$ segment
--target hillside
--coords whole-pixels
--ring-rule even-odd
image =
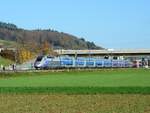
[[[9,41],[14,42],[18,42],[23,45],[27,43],[30,45],[35,46],[33,45],[39,46],[45,41],[47,41],[53,48],[58,49],[58,48],[65,49],[104,49],[101,47],[97,46],[92,42],[87,41],[83,38],[79,38],[75,36],[71,35],[67,33],[59,32],[55,30],[50,29],[40,30],[42,29],[32,30],[27,30],[20,28],[13,24],[0,22],[0,45],[8,45],[5,43],[1,43],[4,42]]]
[[[13,63],[14,63],[14,62],[8,59],[6,59],[0,56],[0,65],[7,66]]]
[[[3,40],[0,39],[0,46],[5,47],[14,47],[16,44],[17,43],[13,41]]]

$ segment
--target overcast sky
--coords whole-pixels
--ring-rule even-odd
[[[87,40],[95,42],[98,45],[102,46],[106,48],[150,48],[150,0],[0,0],[0,21],[6,22],[10,22],[15,24],[19,27],[27,29],[32,29],[43,28],[41,29],[51,28],[55,29],[61,32],[66,32],[74,35],[79,37],[83,37]]]

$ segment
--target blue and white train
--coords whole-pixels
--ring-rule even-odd
[[[56,57],[46,56],[38,56],[34,64],[34,67],[37,69],[48,69],[65,68],[112,68],[110,67],[119,68],[123,68],[132,67],[132,63],[130,61],[126,60],[115,60],[107,59],[97,58],[81,57],[73,58],[75,57],[63,56]]]

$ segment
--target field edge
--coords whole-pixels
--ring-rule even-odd
[[[0,94],[7,93],[36,93],[57,94],[57,93],[66,94],[150,94],[150,87],[0,87]]]

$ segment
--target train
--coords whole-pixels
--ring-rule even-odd
[[[35,61],[34,64],[35,69],[50,69],[67,68],[127,68],[132,67],[133,63],[128,60],[122,60],[106,59],[99,58],[85,57],[78,57],[62,56],[55,57],[51,56],[38,56]]]

